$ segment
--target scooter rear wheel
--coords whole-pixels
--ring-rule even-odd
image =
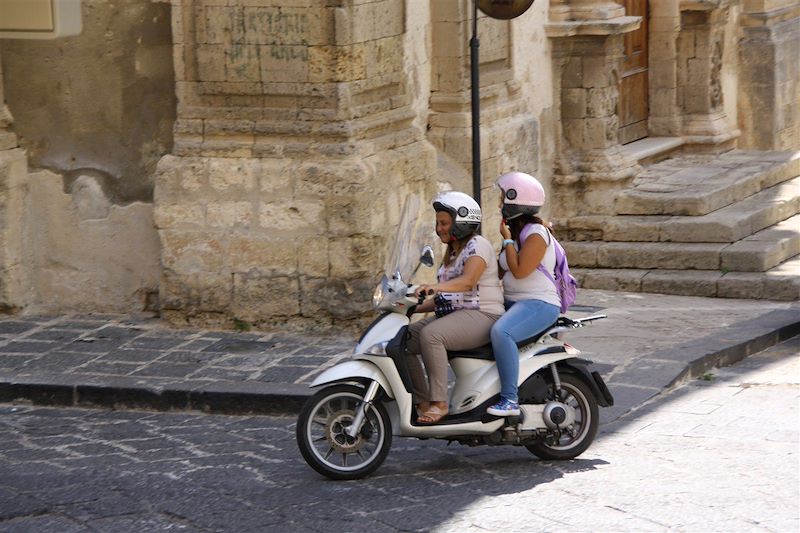
[[[560,377],[562,389],[562,396],[559,400],[575,409],[576,417],[574,423],[560,431],[559,435],[551,435],[539,442],[525,446],[528,450],[541,459],[550,460],[566,460],[575,458],[585,451],[591,444],[597,432],[599,423],[599,410],[596,399],[588,386],[578,377],[568,374],[564,374]]]
[[[327,387],[319,391],[306,402],[299,416],[296,429],[297,444],[303,457],[312,468],[326,477],[337,480],[357,479],[367,476],[380,466],[388,454],[391,445],[392,435],[390,417],[381,403],[368,404],[364,424],[356,437],[350,437],[345,431],[354,420],[357,408],[361,405],[365,390],[353,385],[340,384]]]

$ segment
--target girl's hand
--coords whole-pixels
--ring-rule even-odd
[[[502,235],[503,239],[511,239],[511,232],[509,227],[506,223],[505,219],[502,219],[500,225],[500,234]]]

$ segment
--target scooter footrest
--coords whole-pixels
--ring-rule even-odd
[[[522,422],[521,416],[508,416],[506,417],[494,415],[487,413],[482,416],[481,421],[482,423],[486,423],[501,419],[505,419],[506,426],[514,426]]]

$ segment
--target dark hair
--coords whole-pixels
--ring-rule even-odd
[[[512,238],[521,246],[519,238],[524,227],[528,224],[539,224],[549,229],[548,224],[540,217],[533,215],[522,215],[507,222],[510,229]]]

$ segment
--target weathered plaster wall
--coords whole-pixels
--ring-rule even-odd
[[[53,40],[0,40],[7,104],[15,118],[14,125],[21,146],[27,150],[30,168],[48,168],[64,175],[67,183],[81,174],[91,173],[101,180],[104,191],[114,203],[124,204],[134,201],[152,202],[152,174],[159,158],[172,150],[172,128],[175,117],[175,97],[169,3],[149,0],[82,0],[83,32],[78,36]]]
[[[0,166],[0,204],[2,208],[2,297],[0,308],[61,311],[129,312],[156,307],[161,252],[153,218],[153,173],[158,159],[171,150],[175,105],[169,3],[148,0],[82,1],[83,31],[79,36],[48,41],[0,40],[0,60],[5,84],[0,92],[15,118],[11,127],[22,149],[7,151]]]
[[[75,178],[69,194],[62,191],[62,177],[47,170],[29,174],[25,201],[26,223],[22,225],[24,257],[29,274],[31,297],[28,311],[57,312],[66,310],[86,312],[137,312],[146,309],[154,310],[157,305],[158,282],[161,269],[158,237],[154,230],[152,203],[135,202],[122,206],[112,204],[105,195],[96,179],[85,175]]]

